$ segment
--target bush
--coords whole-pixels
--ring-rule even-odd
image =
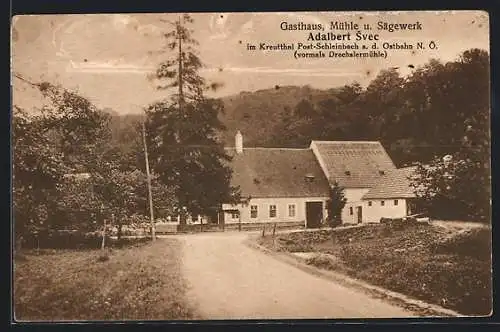
[[[84,248],[91,249],[95,249],[100,247],[102,240],[102,236],[95,233],[87,233],[76,231],[43,231],[36,233],[27,235],[23,240],[22,244],[23,248],[34,249],[40,248],[41,249],[80,249]]]

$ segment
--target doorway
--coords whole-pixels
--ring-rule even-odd
[[[309,228],[317,228],[321,227],[321,223],[323,218],[323,203],[321,202],[306,202],[306,227]]]
[[[362,206],[358,206],[356,207],[357,217],[357,224],[362,223]]]
[[[416,213],[416,207],[414,202],[410,200],[407,201],[406,215],[408,216]]]

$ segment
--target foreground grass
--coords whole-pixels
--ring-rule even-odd
[[[47,320],[54,321],[65,320],[147,320],[191,319],[196,318],[184,299],[185,284],[181,274],[181,244],[175,239],[159,239],[152,243],[110,251],[110,260],[99,262],[100,250],[77,251],[73,250],[58,250],[46,251],[37,255],[33,252],[24,254],[25,258],[14,261],[14,303],[15,317],[17,321]]]
[[[318,253],[307,260],[308,264],[325,269],[334,270],[379,286],[457,311],[466,315],[489,315],[492,307],[491,238],[491,230],[487,228],[479,228],[459,233],[430,225],[420,224],[399,228],[383,225],[367,225],[363,227],[340,229],[333,231],[301,232],[281,235],[273,241],[271,237],[260,238],[260,244],[278,251],[299,252],[313,252]]]

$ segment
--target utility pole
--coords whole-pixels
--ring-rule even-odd
[[[152,199],[151,180],[149,164],[148,157],[148,152],[147,148],[146,135],[145,124],[143,121],[142,123],[143,141],[145,158],[146,172],[147,178],[148,194],[149,202],[150,214],[151,232],[153,242],[155,239],[155,227],[154,220],[153,203]]]

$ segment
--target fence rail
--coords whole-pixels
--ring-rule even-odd
[[[275,234],[277,230],[290,229],[299,229],[304,228],[304,222],[267,222],[265,223],[246,223],[224,224],[188,224],[181,227],[177,224],[169,225],[156,225],[156,234],[163,234],[186,233],[201,232],[213,232],[236,231],[258,231],[263,229],[264,227]]]

